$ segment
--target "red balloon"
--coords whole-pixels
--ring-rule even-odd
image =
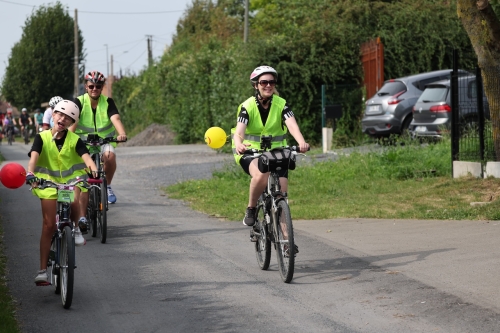
[[[2,184],[6,187],[11,189],[15,189],[21,187],[25,183],[26,179],[26,173],[25,168],[21,165],[17,163],[12,162],[4,165],[0,171],[0,180]]]

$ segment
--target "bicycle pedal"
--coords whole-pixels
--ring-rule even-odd
[[[36,286],[49,286],[52,284],[49,282],[35,282]]]

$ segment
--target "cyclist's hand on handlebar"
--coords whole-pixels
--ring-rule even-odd
[[[32,188],[37,186],[40,179],[33,174],[34,173],[28,172],[26,176],[26,185],[31,185]]]
[[[310,150],[310,145],[308,143],[304,142],[300,143],[299,144],[300,152],[303,153],[304,153]]]
[[[94,179],[98,179],[99,177],[98,171],[94,170],[90,171],[87,169],[84,170],[86,171],[89,178]]]
[[[240,155],[245,153],[245,152],[250,145],[251,147],[251,144],[245,144],[241,143],[236,146],[236,150]]]
[[[122,135],[118,135],[116,139],[118,140],[116,141],[126,142],[127,140],[127,135],[125,134],[120,134]]]

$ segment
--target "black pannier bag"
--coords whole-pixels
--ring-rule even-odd
[[[294,170],[296,166],[296,158],[295,154],[292,154],[292,151],[288,149],[278,148],[273,149],[273,150],[262,153],[258,160],[258,168],[260,172],[265,173],[269,172],[289,169],[290,170]]]

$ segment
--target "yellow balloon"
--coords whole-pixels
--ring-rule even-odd
[[[226,138],[227,136],[225,132],[222,128],[218,127],[210,127],[205,133],[204,139],[208,146],[215,149],[221,148],[226,142]]]

